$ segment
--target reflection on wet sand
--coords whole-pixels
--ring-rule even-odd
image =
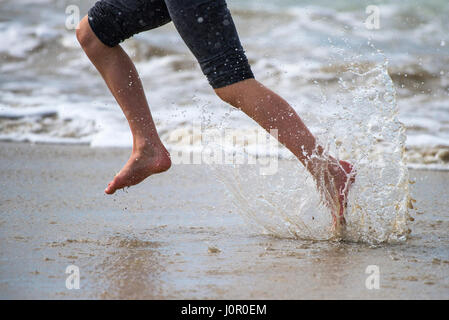
[[[225,190],[205,166],[179,165],[160,177],[151,177],[147,182],[111,197],[103,196],[104,184],[128,156],[128,150],[97,149],[69,146],[36,146],[4,143],[0,145],[0,182],[5,192],[0,192],[0,298],[133,299],[308,299],[331,298],[449,298],[449,258],[447,250],[449,246],[447,200],[440,193],[447,183],[448,175],[436,172],[410,172],[416,183],[411,186],[412,197],[416,199],[413,230],[408,240],[402,243],[371,246],[361,243],[302,240],[272,237],[261,233],[243,221],[236,208],[223,195]],[[365,286],[368,265],[378,265],[380,270],[380,290],[368,290]],[[65,286],[68,265],[77,265],[80,271],[80,290],[68,290]]]
[[[161,254],[157,249],[162,245],[155,241],[142,240],[122,235],[118,235],[109,239],[108,246],[110,248],[104,256],[102,262],[95,267],[98,276],[96,280],[98,286],[105,289],[100,295],[101,299],[155,299],[163,297],[163,293],[160,276],[161,272],[165,272],[164,263],[161,264]]]

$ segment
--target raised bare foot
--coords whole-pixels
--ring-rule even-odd
[[[163,146],[156,148],[145,147],[133,151],[130,158],[122,169],[108,185],[104,192],[107,194],[113,194],[118,189],[135,185],[141,182],[149,176],[153,174],[160,173],[168,170],[171,165],[171,160],[168,151]]]

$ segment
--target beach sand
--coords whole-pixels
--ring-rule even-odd
[[[282,239],[263,234],[248,226],[224,195],[226,190],[213,176],[208,165],[175,165],[166,173],[149,178],[142,184],[108,197],[102,191],[129,156],[129,149],[98,149],[82,146],[43,145],[0,143],[0,299],[53,299],[334,299],[386,299],[449,298],[449,199],[447,192],[449,172],[411,171],[411,177],[417,182],[411,186],[412,197],[417,200],[410,238],[404,243],[373,246],[361,243],[354,243]],[[65,285],[67,276],[65,268],[75,264],[80,270],[80,290],[68,290]],[[380,272],[380,289],[367,290],[365,283],[368,276],[365,272],[368,265],[378,265]]]

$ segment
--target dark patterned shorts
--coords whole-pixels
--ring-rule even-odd
[[[135,34],[156,28],[172,21],[182,38],[198,61],[204,74],[213,88],[220,88],[247,79],[254,77],[238,36],[231,14],[227,7],[225,0],[100,0],[88,12],[89,23],[96,36],[107,46],[113,47]]]

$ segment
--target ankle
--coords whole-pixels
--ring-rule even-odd
[[[161,153],[167,152],[164,146],[161,141],[157,141],[157,142],[153,141],[151,142],[143,140],[135,140],[133,144],[133,153],[150,156],[155,156]]]
[[[162,172],[167,170],[172,166],[170,154],[162,143],[157,145],[149,144],[139,145],[139,147],[135,146],[133,148],[133,152],[132,157],[146,161],[150,161],[154,172]]]
[[[337,160],[331,156],[326,157],[315,157],[306,161],[306,168],[315,178],[320,175],[324,173],[328,173],[332,176],[335,176],[344,170],[341,167],[341,166]]]

